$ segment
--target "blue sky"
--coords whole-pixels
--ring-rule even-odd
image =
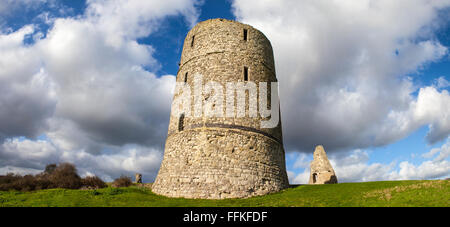
[[[161,51],[157,51],[158,54],[156,56],[162,65],[161,70],[157,72],[160,74],[167,74],[176,75],[178,68],[178,63],[181,55],[182,47],[185,36],[190,29],[180,16],[170,17],[165,21],[164,21],[162,26],[159,30],[158,34],[138,40],[142,43],[151,44]],[[205,1],[202,6],[199,21],[208,20],[206,19],[222,18],[234,20],[235,18],[231,12],[231,1]]]
[[[157,72],[158,76],[168,74],[174,75],[177,73],[179,60],[182,46],[185,36],[190,29],[182,15],[166,17],[161,23],[157,33],[149,36],[138,39],[138,42],[144,44],[150,44],[155,47],[157,51],[155,56],[158,60],[161,66]],[[60,17],[74,17],[82,15],[86,7],[86,0],[63,0],[58,2],[58,8],[52,5],[44,4],[37,8],[26,10],[26,15],[20,14],[9,15],[4,18],[8,28],[16,30],[33,21],[45,35],[50,27],[40,19],[36,18],[43,12],[49,12],[51,16]],[[232,20],[236,19],[231,10],[231,1],[225,0],[221,1],[204,1],[200,9],[199,21],[216,18],[223,18]],[[63,13],[59,11],[62,7],[66,9]],[[33,42],[31,39],[27,42]]]
[[[214,18],[232,19],[247,23],[263,31],[271,41],[274,49],[278,77],[280,81],[284,140],[287,152],[286,160],[291,182],[304,183],[309,171],[306,164],[311,161],[314,144],[323,144],[343,181],[354,181],[443,178],[450,175],[449,153],[450,111],[449,95],[450,59],[448,52],[450,45],[449,2],[438,3],[417,0],[405,7],[384,1],[379,1],[379,12],[361,2],[348,5],[340,1],[336,6],[305,1],[278,1],[275,7],[265,2],[239,1],[200,1],[182,0],[166,5],[151,1],[145,3],[118,0],[116,7],[100,1],[37,1],[33,3],[23,0],[0,7],[0,34],[8,41],[15,33],[23,36],[22,45],[6,47],[0,64],[12,70],[0,71],[6,89],[0,91],[4,97],[14,97],[0,102],[4,106],[26,106],[8,111],[0,109],[0,145],[0,171],[37,171],[51,160],[75,162],[83,174],[94,174],[110,179],[121,173],[145,172],[144,179],[153,180],[161,161],[170,104],[170,88],[177,71],[185,35],[191,29],[192,23]],[[12,65],[6,56],[21,56],[24,51],[29,54]],[[129,6],[142,10],[133,15],[126,11]],[[17,84],[24,85],[25,89],[16,89]],[[13,112],[19,120],[10,120]],[[329,111],[328,116],[315,113]],[[37,77],[42,85],[34,85]],[[68,40],[69,35],[79,40]],[[23,30],[32,25],[32,31]],[[22,125],[24,117],[29,124]],[[127,72],[130,76],[118,73],[113,72]],[[140,105],[132,104],[144,100]]]

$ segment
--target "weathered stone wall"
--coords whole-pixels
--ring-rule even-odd
[[[257,133],[247,132],[239,130],[216,128],[208,128],[207,130],[199,129],[185,131],[171,135],[167,141],[164,159],[169,161],[164,161],[153,188],[156,193],[174,197],[197,198],[212,198],[217,199],[243,197],[265,194],[283,189],[288,184],[284,163],[284,154],[282,146],[277,142]]]
[[[265,194],[278,191],[288,186],[288,182],[285,167],[284,151],[282,143],[281,122],[274,128],[260,128],[263,118],[259,116],[255,117],[231,118],[226,116],[224,108],[224,117],[200,117],[184,116],[182,131],[179,126],[179,116],[171,116],[163,161],[157,177],[152,189],[155,193],[173,197],[220,199],[227,198],[246,197]],[[187,84],[193,87],[194,74],[198,73],[203,76],[203,85],[210,81],[218,82],[225,88],[227,82],[244,82],[243,69],[247,66],[249,74],[248,81],[255,82],[259,89],[259,82],[276,82],[272,48],[268,39],[259,31],[248,25],[224,19],[215,19],[201,22],[194,27],[187,35],[184,43],[179,70],[177,76],[177,82],[184,82],[187,73]],[[191,112],[194,108],[194,93],[191,93]],[[247,29],[247,41],[243,37],[244,29]],[[174,94],[174,99],[184,93]],[[271,106],[269,89],[268,105]],[[245,110],[249,108],[247,99]],[[226,99],[222,106],[226,107]]]
[[[331,164],[328,159],[325,151],[322,145],[317,145],[313,154],[313,160],[310,165],[310,175],[309,184],[333,184],[338,183],[336,175],[334,170],[331,165]]]

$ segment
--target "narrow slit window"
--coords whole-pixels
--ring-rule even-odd
[[[248,81],[248,67],[244,67],[244,81]]]
[[[178,125],[178,129],[179,131],[183,131],[184,129],[184,120],[185,116],[183,112],[183,115],[182,113],[179,119]]]
[[[243,31],[243,40],[246,41],[247,41],[247,35],[248,31],[249,30],[245,29]]]
[[[186,84],[188,76],[188,72],[185,73],[184,81]]]
[[[192,38],[191,43],[191,47],[195,46],[194,45],[195,35],[193,35]]]

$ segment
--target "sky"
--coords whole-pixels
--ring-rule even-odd
[[[176,75],[185,35],[198,22],[213,18],[226,18],[248,24],[260,30],[268,37],[273,47],[280,94],[284,145],[286,152],[286,162],[290,183],[295,184],[307,183],[309,176],[309,165],[315,145],[323,145],[340,182],[422,179],[440,179],[450,177],[450,0],[356,0],[352,1],[326,0],[228,0],[168,0],[164,1],[114,0],[0,0],[0,174],[11,172],[23,174],[40,172],[49,163],[71,162],[76,165],[81,176],[96,175],[108,181],[123,175],[133,176],[137,172],[142,173],[145,181],[150,182],[154,180],[162,160]]]

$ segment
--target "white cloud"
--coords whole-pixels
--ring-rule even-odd
[[[420,89],[416,104],[414,111],[414,115],[417,120],[415,121],[421,121],[425,122],[429,124],[429,131],[427,135],[427,139],[432,143],[439,141],[447,137],[450,133],[450,95],[448,91],[444,89],[441,93],[432,87],[427,87]]]
[[[416,100],[411,101],[408,108],[403,111],[391,111],[386,120],[379,129],[380,134],[376,136],[376,141],[382,145],[382,141],[395,141],[406,136],[411,132],[419,128],[424,125],[428,125],[429,129],[426,138],[431,144],[444,139],[450,134],[450,112],[448,111],[450,108],[450,96],[447,90],[438,91],[435,87],[429,86],[428,87],[420,88]]]
[[[107,41],[109,44],[118,45],[125,39],[135,39],[139,37],[145,37],[156,30],[161,19],[167,16],[176,15],[180,14],[184,16],[187,22],[192,26],[196,24],[199,14],[195,6],[195,2],[191,0],[176,0],[154,1],[128,0],[112,0],[107,2],[100,0],[87,0],[89,6],[86,13],[93,22],[98,24],[97,29],[108,34]]]
[[[20,173],[31,173],[35,174],[44,170],[46,164],[68,162],[75,164],[80,175],[97,175],[109,181],[121,175],[134,176],[134,173],[138,172],[143,174],[145,180],[149,181],[153,180],[162,160],[162,155],[159,150],[137,145],[126,145],[119,147],[112,148],[108,153],[104,153],[100,155],[95,155],[83,150],[65,150],[58,148],[58,146],[46,140],[40,140],[34,141],[26,139],[22,140],[16,139],[9,139],[0,146],[0,155],[1,159],[0,164],[0,174],[5,174],[9,172]]]
[[[38,174],[42,172],[42,170],[38,170],[33,168],[21,168],[13,166],[2,166],[4,167],[0,167],[0,175],[5,175],[9,173],[17,174],[21,175],[32,174]]]
[[[394,180],[411,179],[409,180],[418,179],[426,179],[447,178],[450,174],[450,162],[445,160],[444,161],[438,162],[430,161],[426,161],[417,166],[405,161],[399,164],[400,170],[396,172],[391,173],[389,179]]]
[[[20,136],[24,136],[33,137],[39,135],[46,127],[45,119],[52,115],[56,102],[53,91],[53,85],[51,80],[42,66],[39,54],[32,48],[23,45],[23,39],[34,31],[33,26],[26,26],[15,32],[8,34],[0,34],[0,89],[1,93],[0,98],[0,142],[7,137]]]
[[[297,157],[293,167],[296,168],[309,168],[310,162],[311,161],[307,158],[310,158],[310,155],[308,155],[305,153],[300,153],[298,157]]]
[[[442,88],[446,88],[450,86],[450,82],[443,77],[442,76],[440,77],[439,78],[434,81],[436,81],[436,85],[435,87],[439,89]]]
[[[415,97],[414,93],[418,87],[406,75],[417,72],[424,68],[428,63],[438,61],[448,55],[448,49],[432,36],[435,30],[444,24],[440,21],[447,20],[448,11],[439,18],[440,10],[449,8],[450,1],[402,0],[398,1],[383,0],[379,1],[327,1],[323,0],[311,1],[282,0],[278,1],[261,1],[235,0],[233,4],[234,12],[238,19],[259,29],[270,39],[273,46],[280,87],[281,111],[283,122],[283,134],[288,150],[311,151],[316,144],[324,144],[330,152],[352,149],[386,145],[405,137],[412,132],[424,125],[430,125],[430,131],[427,139],[431,143],[444,139],[449,133],[448,92],[436,90],[432,87],[424,87],[419,90],[419,96]],[[435,111],[421,112],[432,105]]]
[[[89,21],[69,19],[58,19],[46,39],[41,41],[36,45],[42,55],[48,71],[57,85],[58,104],[55,111],[55,116],[75,122],[80,129],[90,134],[93,139],[98,141],[115,144],[129,143],[154,144],[163,139],[166,133],[164,127],[160,122],[165,122],[169,115],[171,97],[170,92],[175,80],[173,76],[164,76],[159,78],[153,73],[143,70],[142,65],[151,68],[159,67],[152,55],[154,51],[151,46],[137,44],[134,40],[123,40],[120,46],[110,46],[106,41],[110,34],[98,32],[96,25]]]
[[[0,16],[9,15],[13,14],[17,10],[22,9],[20,10],[25,10],[38,7],[49,1],[45,0],[1,0],[0,5]]]
[[[423,154],[422,157],[430,159],[431,158],[438,154],[433,161],[435,162],[439,162],[443,161],[449,157],[450,157],[450,138],[447,138],[447,140],[445,144],[444,144],[439,148],[434,148],[432,149],[428,152]]]
[[[307,184],[309,181],[310,174],[308,170],[307,172],[305,169],[305,171],[297,175],[290,177],[289,180],[290,184]]]
[[[53,159],[56,158],[58,153],[57,149],[53,146],[49,142],[40,140],[36,141],[26,140],[21,141],[18,139],[8,139],[2,144],[0,148],[1,152],[0,154],[1,160],[0,164],[5,165],[17,166],[23,168],[31,168],[38,169],[42,167],[45,163],[41,162],[50,161],[46,164],[52,163],[58,160]]]
[[[75,163],[82,174],[95,174],[108,179],[136,172],[143,172],[145,180],[153,180],[162,158],[162,148],[166,134],[175,77],[171,75],[156,76],[155,72],[159,69],[160,65],[154,57],[155,49],[150,45],[139,44],[136,39],[147,36],[157,31],[162,20],[169,16],[183,16],[190,26],[197,21],[196,1],[190,0],[156,1],[126,1],[122,0],[106,1],[88,0],[85,15],[65,18],[53,18],[46,20],[51,27],[46,36],[37,35],[35,25],[28,25],[16,31],[0,34],[0,108],[0,168],[33,169],[43,169],[46,164],[66,161]],[[39,135],[46,135],[46,140],[14,139],[19,136],[36,139]],[[35,35],[35,43],[24,44],[24,40]]]

